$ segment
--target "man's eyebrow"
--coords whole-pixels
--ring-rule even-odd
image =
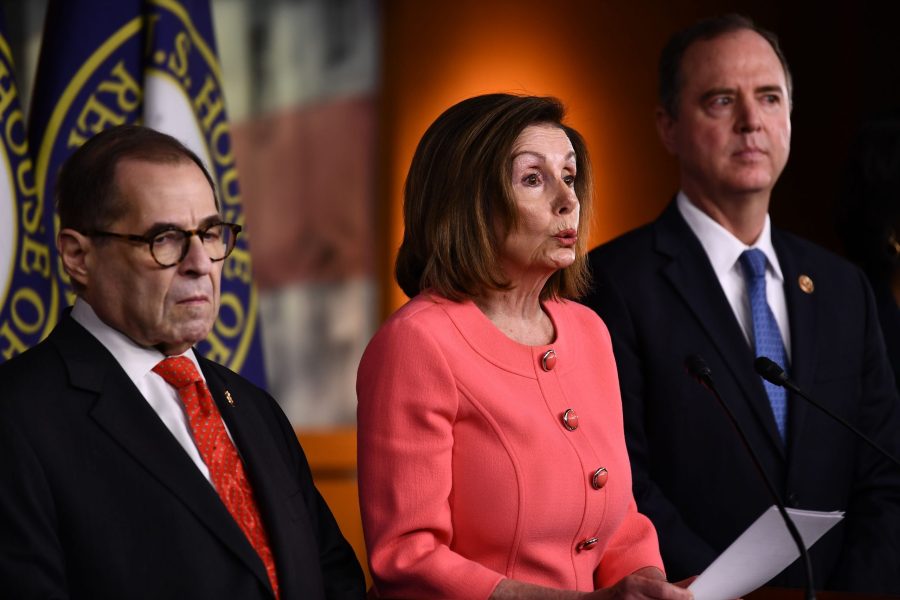
[[[224,222],[220,214],[215,214],[209,216],[202,220],[198,227],[199,228],[207,227],[211,225]]]
[[[754,91],[757,93],[773,93],[784,94],[783,88],[779,85],[770,84],[757,87]]]
[[[705,101],[717,96],[726,95],[736,95],[736,89],[727,87],[716,87],[708,90],[700,96],[701,101]]]
[[[701,101],[706,101],[713,97],[725,95],[725,96],[734,95],[738,92],[735,88],[727,87],[719,87],[713,88],[701,95]],[[754,88],[754,93],[757,94],[777,93],[783,96],[784,92],[782,86],[775,84],[767,84]]]
[[[171,222],[156,222],[146,229],[145,235],[153,235],[162,231],[173,229],[182,229],[181,225]],[[202,220],[196,228],[201,229],[217,223],[223,222],[221,216],[216,214],[207,217]]]

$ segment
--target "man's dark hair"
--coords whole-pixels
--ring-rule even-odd
[[[697,41],[708,41],[726,34],[742,30],[750,30],[761,36],[769,43],[780,62],[784,71],[789,102],[792,97],[793,85],[791,72],[776,35],[770,31],[756,26],[752,20],[740,14],[729,14],[721,16],[707,18],[677,32],[671,37],[663,49],[660,57],[658,69],[659,103],[671,118],[677,118],[679,106],[679,98],[683,84],[682,62],[687,49]]]
[[[75,151],[64,163],[56,180],[55,197],[61,228],[70,228],[83,233],[104,229],[127,214],[128,208],[117,192],[115,182],[116,168],[122,160],[141,160],[156,163],[176,163],[193,162],[200,168],[210,185],[218,208],[218,201],[213,180],[199,157],[175,138],[147,127],[136,125],[120,125],[96,134]]]

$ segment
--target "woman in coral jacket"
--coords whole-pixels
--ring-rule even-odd
[[[396,267],[397,281],[411,300],[388,320],[368,346],[358,371],[359,469],[361,510],[376,598],[605,598],[613,596],[690,599],[690,592],[665,582],[655,531],[648,520],[636,511],[625,445],[617,375],[608,332],[595,313],[565,298],[577,297],[586,285],[585,253],[591,202],[590,166],[582,136],[562,123],[564,109],[556,99],[495,94],[468,99],[448,109],[428,128],[415,153],[405,187],[405,232]]]

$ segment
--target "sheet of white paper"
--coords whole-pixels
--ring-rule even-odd
[[[760,587],[798,558],[800,554],[777,508],[773,506],[768,509],[711,564],[689,587],[696,600],[724,600],[742,597]],[[807,549],[843,518],[843,512],[822,512],[787,508],[787,512],[794,522]]]

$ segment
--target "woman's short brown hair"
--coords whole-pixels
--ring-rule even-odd
[[[396,263],[396,278],[403,291],[411,298],[426,288],[453,300],[478,297],[489,290],[509,289],[511,285],[500,268],[500,244],[517,225],[517,211],[512,192],[512,148],[520,133],[529,125],[546,124],[558,126],[566,133],[576,154],[577,176],[574,188],[581,205],[575,263],[551,276],[541,293],[541,299],[579,296],[587,289],[588,275],[585,257],[592,200],[591,168],[585,143],[579,132],[563,124],[564,106],[556,98],[497,94],[488,94],[467,99],[447,109],[426,131],[416,149],[406,181],[404,196],[405,232]]]

